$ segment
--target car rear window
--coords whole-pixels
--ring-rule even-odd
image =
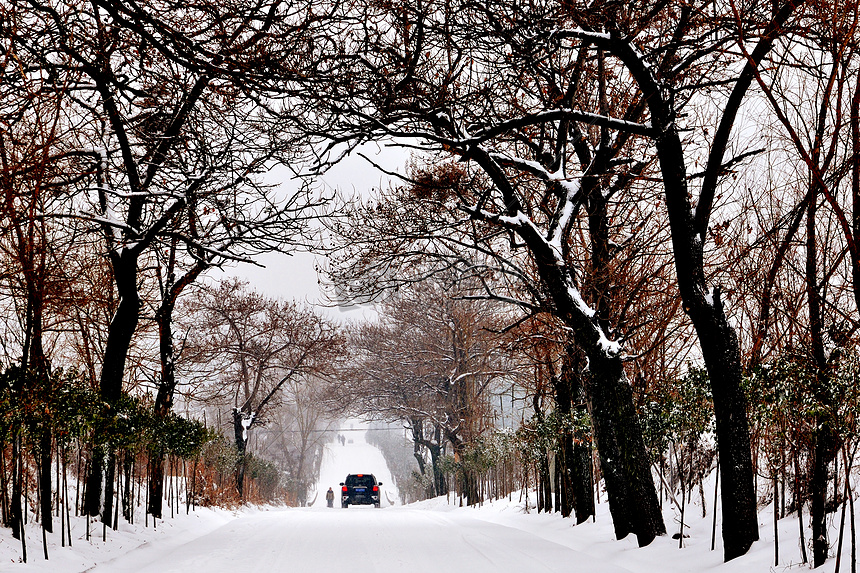
[[[368,474],[361,475],[351,475],[347,476],[345,484],[348,486],[371,486],[375,485],[375,479],[372,475]]]

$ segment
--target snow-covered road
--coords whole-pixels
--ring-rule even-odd
[[[460,512],[431,511],[402,507],[393,507],[385,500],[381,509],[365,506],[339,507],[339,497],[333,509],[325,508],[325,492],[330,486],[336,491],[348,473],[374,473],[390,500],[398,499],[397,492],[381,452],[365,441],[364,431],[344,431],[347,443],[334,442],[328,445],[322,463],[315,504],[310,508],[275,509],[242,516],[206,534],[165,551],[165,547],[145,545],[88,570],[93,573],[160,573],[198,571],[204,573],[234,573],[238,571],[283,571],[317,573],[358,571],[362,573],[433,572],[453,569],[470,573],[526,573],[587,571],[591,573],[620,572],[619,567],[597,566],[586,556],[572,549],[521,530],[481,520]]]
[[[367,442],[361,425],[356,422],[348,422],[344,425],[349,426],[343,433],[345,444],[336,441],[327,445],[321,464],[317,492],[310,495],[308,499],[315,500],[314,507],[322,507],[326,506],[325,495],[328,488],[332,487],[336,494],[335,505],[339,506],[339,483],[343,482],[349,473],[369,473],[374,475],[378,481],[383,483],[382,507],[390,505],[387,500],[398,500],[399,496],[381,451]]]
[[[475,519],[457,512],[437,512],[395,507],[384,509],[352,508],[346,509],[309,508],[274,510],[243,517],[169,552],[143,547],[93,569],[93,573],[122,572],[161,573],[197,571],[205,573],[234,573],[238,571],[267,571],[393,573],[402,571],[436,573],[445,570],[465,571],[469,573],[523,573],[587,571],[593,573],[622,571],[612,566],[595,564],[583,554],[519,530]]]

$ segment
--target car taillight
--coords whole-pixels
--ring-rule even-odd
[[[374,492],[378,492],[378,486],[373,486],[373,490]]]
[[[342,488],[342,492],[345,493],[348,491],[348,487],[347,486],[343,486]]]

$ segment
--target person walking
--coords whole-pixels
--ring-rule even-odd
[[[334,493],[331,487],[330,486],[326,494],[327,506],[328,507],[333,509]]]

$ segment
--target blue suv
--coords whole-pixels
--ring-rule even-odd
[[[342,508],[346,508],[350,505],[373,505],[378,509],[380,506],[380,490],[381,482],[377,482],[375,476],[371,474],[349,474],[344,482],[341,482],[342,489],[341,500]]]

